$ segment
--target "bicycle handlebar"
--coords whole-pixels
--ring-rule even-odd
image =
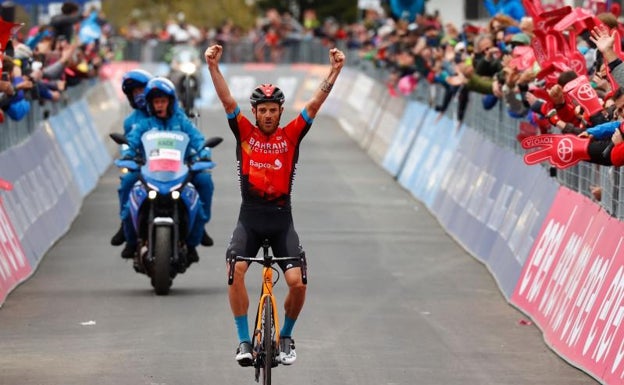
[[[305,252],[302,251],[297,257],[275,257],[269,256],[265,258],[264,256],[260,257],[247,257],[234,255],[233,251],[227,259],[229,269],[228,278],[228,285],[232,285],[234,278],[234,269],[235,263],[239,261],[256,262],[268,267],[272,266],[275,263],[283,261],[301,261],[301,274],[303,283],[307,285],[307,261],[305,256]]]

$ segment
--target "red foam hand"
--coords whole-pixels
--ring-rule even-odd
[[[585,30],[590,30],[597,25],[602,24],[600,20],[596,18],[594,14],[590,11],[579,7],[576,7],[569,13],[559,20],[553,27],[556,31],[562,32],[572,27],[578,32]]]
[[[590,159],[587,150],[589,142],[589,138],[580,138],[573,135],[551,134],[544,134],[546,135],[532,136],[528,137],[522,140],[521,145],[524,150],[534,150],[524,155],[524,162],[528,165],[532,165],[547,161],[559,169],[564,169],[572,166],[582,161]]]
[[[564,87],[564,91],[578,103],[582,106],[589,116],[591,116],[603,109],[603,107],[597,93],[591,85],[587,76],[586,75],[582,75],[567,83]]]
[[[533,49],[527,46],[518,46],[513,49],[512,54],[512,58],[509,64],[512,68],[515,68],[520,71],[523,71],[527,69],[532,68],[536,60]]]
[[[22,23],[14,23],[6,21],[0,18],[0,51],[4,52],[4,51],[11,36],[15,34],[23,25]]]
[[[547,9],[542,5],[540,0],[523,0],[522,2],[527,14],[531,16],[536,30],[545,31],[549,30],[554,25],[573,10],[570,6],[566,6],[555,9]]]
[[[566,64],[566,60],[563,56],[559,56],[554,58],[550,59],[543,63],[540,63],[541,69],[537,76],[538,79],[544,79],[548,88],[558,83],[558,78],[561,72],[567,71],[572,69]]]

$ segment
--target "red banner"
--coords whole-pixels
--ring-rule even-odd
[[[15,232],[13,227],[3,205],[2,199],[0,199],[0,306],[10,291],[22,281],[29,276],[32,270],[23,250],[21,243]]]
[[[561,188],[528,257],[512,298],[511,302],[530,316],[541,329],[548,344],[563,357],[573,364],[583,369],[605,384],[624,384],[624,224],[600,209],[586,197],[565,188]]]

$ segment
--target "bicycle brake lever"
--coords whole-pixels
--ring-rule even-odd
[[[307,262],[305,254],[305,251],[302,251],[299,255],[301,263],[301,271],[302,281],[304,285],[307,285]]]
[[[235,265],[236,257],[235,253],[232,251],[229,256],[226,261],[228,265],[228,285],[232,285],[234,277],[234,269]]]

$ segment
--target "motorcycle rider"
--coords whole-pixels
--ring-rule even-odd
[[[151,79],[147,84],[145,90],[145,98],[150,117],[141,121],[137,125],[127,136],[129,148],[122,153],[124,159],[133,159],[137,154],[137,149],[141,149],[141,137],[148,130],[174,131],[183,131],[189,136],[189,148],[195,151],[196,156],[200,159],[211,159],[211,150],[203,147],[206,140],[202,134],[180,108],[173,83],[168,78],[158,76]],[[211,172],[200,172],[193,175],[192,182],[196,189],[202,202],[202,212],[186,239],[189,264],[200,260],[195,247],[201,242],[203,246],[211,246],[213,242],[204,229],[204,225],[210,220],[212,197],[214,189]],[[130,219],[128,204],[124,206],[123,219],[124,231],[126,239],[126,246],[122,252],[122,258],[132,258],[136,249],[136,236]]]
[[[126,96],[130,106],[133,110],[125,119],[123,123],[124,136],[128,136],[129,132],[141,121],[149,117],[147,106],[145,99],[144,90],[147,84],[154,76],[150,73],[141,69],[134,69],[125,73],[122,78],[122,91]],[[128,199],[132,187],[138,179],[139,171],[130,171],[120,176],[120,185],[118,189],[119,204],[120,210],[120,217],[123,218],[123,210]],[[118,246],[125,242],[125,237],[123,229],[123,219],[120,226],[116,234],[111,239],[111,245]],[[127,147],[123,144],[122,151]]]

